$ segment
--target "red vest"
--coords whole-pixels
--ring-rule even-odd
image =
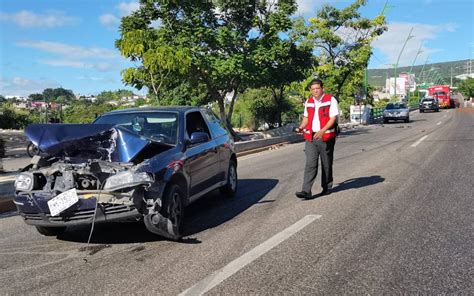
[[[308,123],[304,132],[304,139],[307,141],[313,141],[313,134],[312,127],[316,106],[315,101],[312,96],[308,98],[306,104],[306,108],[308,116]],[[325,106],[321,106],[318,110],[320,129],[324,127],[330,119],[329,112],[332,95],[326,94],[322,96],[321,103]],[[326,132],[323,136],[323,141],[327,141],[331,139],[336,138],[336,133],[334,127],[326,131]],[[324,104],[328,102],[330,104]]]

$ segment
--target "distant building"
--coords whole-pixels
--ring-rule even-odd
[[[470,74],[465,73],[467,74],[463,74],[455,76],[455,78],[462,80],[465,80],[469,78],[474,78],[474,73],[468,73]]]

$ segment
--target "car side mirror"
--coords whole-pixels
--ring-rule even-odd
[[[193,145],[195,144],[208,142],[210,139],[209,135],[207,133],[203,132],[193,132],[191,135],[191,139],[189,140],[189,144]]]

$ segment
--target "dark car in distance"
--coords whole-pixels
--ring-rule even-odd
[[[439,108],[438,101],[436,98],[430,97],[426,97],[422,99],[419,105],[419,109],[420,113],[422,113],[428,110],[430,111],[439,112]]]
[[[57,235],[63,232],[67,226],[128,219],[143,219],[146,228],[153,233],[173,240],[181,237],[180,228],[182,224],[184,207],[211,191],[219,189],[224,196],[233,197],[237,189],[237,160],[231,135],[214,113],[202,107],[169,107],[165,108],[140,108],[114,111],[101,115],[91,124],[36,124],[26,127],[25,134],[42,151],[41,155],[34,156],[30,164],[24,168],[15,181],[15,203],[21,216],[27,224],[34,225],[42,235]]]

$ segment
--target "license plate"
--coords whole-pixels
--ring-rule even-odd
[[[75,188],[73,188],[58,195],[47,202],[50,212],[51,216],[56,216],[63,211],[67,209],[76,203],[79,199]]]

